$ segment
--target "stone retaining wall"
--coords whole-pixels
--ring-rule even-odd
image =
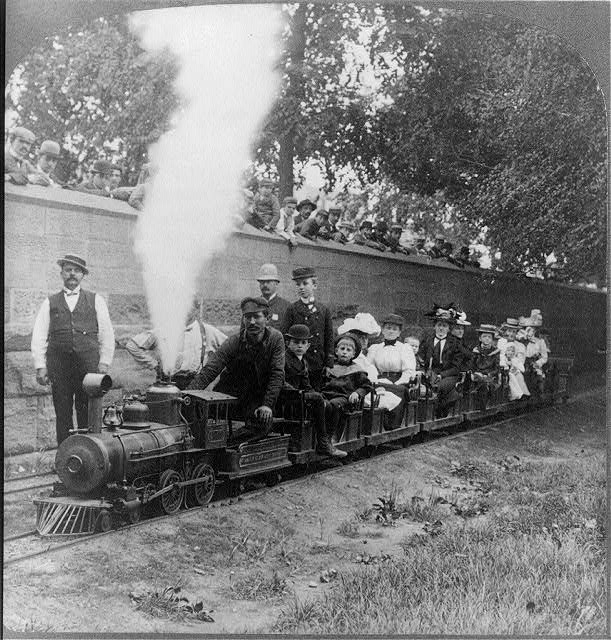
[[[295,266],[315,265],[319,278],[318,297],[332,308],[335,324],[359,311],[369,311],[377,317],[392,311],[402,314],[408,323],[406,332],[420,334],[428,323],[424,314],[434,302],[445,303],[455,301],[463,306],[475,327],[480,322],[500,323],[507,316],[528,314],[533,307],[541,309],[551,336],[554,353],[575,355],[577,370],[604,368],[604,358],[596,349],[606,343],[606,294],[478,269],[463,269],[418,257],[395,256],[356,246],[346,247],[332,242],[304,240],[292,251],[284,240],[248,226],[233,234],[225,250],[199,278],[199,290],[203,296],[205,320],[228,330],[239,322],[239,299],[259,292],[255,278],[260,263],[275,262],[282,277],[280,295],[293,300],[295,296],[290,274]],[[61,284],[56,259],[67,252],[84,256],[91,268],[84,285],[106,297],[118,344],[111,372],[115,384],[111,397],[120,397],[124,389],[145,388],[153,376],[141,370],[121,347],[127,337],[150,325],[139,264],[133,252],[133,241],[138,213],[125,203],[72,191],[5,185],[5,362],[5,452],[14,453],[46,447],[54,443],[54,415],[48,389],[37,386],[29,350],[32,324],[41,301],[50,293],[59,290]],[[473,328],[466,338],[476,340]]]

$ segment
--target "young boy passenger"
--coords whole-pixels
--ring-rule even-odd
[[[314,298],[317,287],[317,281],[315,273],[311,267],[294,269],[292,276],[296,286],[299,299],[288,307],[282,323],[282,333],[287,333],[290,327],[295,324],[302,324],[307,326],[311,333],[310,346],[305,355],[309,370],[310,381],[314,390],[320,391],[326,371],[333,366],[333,326],[330,310]]]
[[[305,392],[305,403],[310,407],[317,439],[316,452],[337,457],[346,457],[346,452],[336,449],[330,442],[326,431],[325,412],[326,401],[321,394],[314,391],[310,383],[307,362],[305,356],[310,346],[311,335],[308,326],[297,324],[290,327],[289,331],[285,335],[286,346],[285,363],[285,383],[283,388],[301,390]]]
[[[360,339],[349,332],[337,338],[335,345],[336,363],[329,373],[329,379],[322,389],[323,396],[328,400],[326,420],[328,434],[336,434],[340,423],[343,412],[348,405],[355,405],[373,389],[373,385],[369,380],[366,372],[357,364],[353,362],[360,352]]]

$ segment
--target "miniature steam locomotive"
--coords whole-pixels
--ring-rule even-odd
[[[264,477],[269,484],[277,481],[279,472],[294,465],[307,465],[325,457],[315,452],[315,434],[302,391],[283,391],[276,406],[273,433],[258,441],[231,446],[233,431],[230,408],[236,399],[228,395],[211,391],[195,390],[181,391],[171,383],[157,382],[141,397],[128,397],[118,406],[107,407],[102,415],[102,398],[113,382],[107,374],[88,374],[82,383],[89,396],[89,429],[75,430],[57,449],[55,466],[60,482],[55,485],[51,496],[37,500],[37,530],[42,535],[63,535],[86,534],[138,521],[144,509],[154,508],[171,515],[183,507],[189,508],[205,505],[212,499],[217,483],[228,483],[231,496],[239,492],[241,480],[255,476]],[[405,388],[402,404],[391,413],[377,406],[373,392],[367,407],[360,406],[346,412],[336,446],[348,452],[364,449],[369,450],[383,443],[398,441],[405,443],[417,434],[446,428],[465,422],[475,422],[500,414],[512,415],[560,399],[567,400],[571,358],[550,359],[547,390],[535,398],[509,402],[505,377],[484,408],[480,405],[467,379],[463,380],[462,396],[449,415],[435,420],[436,396],[428,393],[423,397],[412,388]]]

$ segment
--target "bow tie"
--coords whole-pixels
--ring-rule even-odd
[[[384,342],[384,346],[394,346],[396,343],[397,339],[391,340],[386,340],[385,338]]]
[[[79,294],[79,292],[77,291],[64,291],[64,294],[67,296],[78,296]]]

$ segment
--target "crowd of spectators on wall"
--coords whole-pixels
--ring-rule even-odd
[[[390,224],[384,219],[349,217],[339,206],[324,207],[318,195],[314,201],[308,198],[300,200],[288,195],[280,203],[277,183],[267,177],[249,182],[249,187],[242,190],[243,203],[241,213],[236,219],[237,225],[250,224],[256,228],[285,238],[291,249],[297,247],[301,237],[312,241],[327,240],[346,245],[361,245],[383,252],[424,257],[431,261],[448,263],[460,268],[480,268],[480,262],[467,245],[463,245],[455,252],[453,244],[443,237],[437,237],[432,245],[423,237],[411,238],[408,246],[404,243],[405,231],[403,224]],[[70,162],[70,171],[62,170],[61,160],[66,158],[58,142],[51,140],[42,141],[34,154],[37,137],[31,130],[19,125],[9,132],[4,153],[4,181],[24,186],[30,184],[44,187],[69,189],[85,193],[124,201],[137,210],[143,210],[147,187],[154,171],[149,163],[142,166],[135,185],[127,185],[127,177],[122,167],[102,157],[87,165]],[[551,264],[538,277],[552,281],[564,281],[561,265]],[[582,286],[598,288],[585,280]]]

